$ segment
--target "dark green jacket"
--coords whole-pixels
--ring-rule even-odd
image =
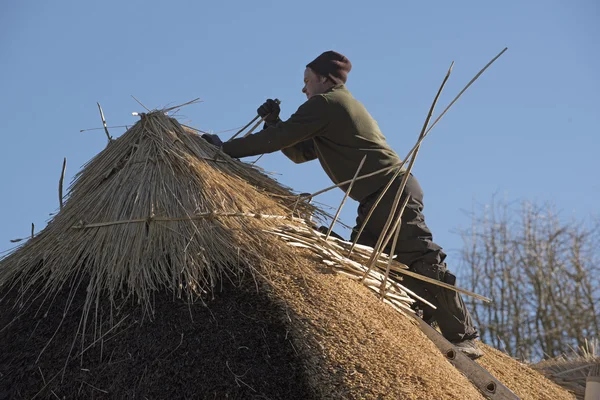
[[[324,170],[335,184],[352,179],[363,157],[367,156],[359,176],[400,163],[400,159],[387,143],[376,122],[361,103],[354,98],[344,85],[337,85],[321,95],[315,95],[308,100],[288,119],[248,137],[233,140],[224,144],[222,149],[226,154],[236,158],[274,152],[280,150],[295,163],[301,163],[318,158]],[[382,174],[355,182],[350,197],[359,202],[385,185],[394,171]],[[343,191],[347,191],[347,186],[342,186]]]

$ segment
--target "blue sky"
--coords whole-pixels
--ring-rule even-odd
[[[425,216],[437,242],[449,251],[450,268],[454,268],[462,241],[454,231],[471,223],[462,210],[470,210],[474,203],[488,203],[495,193],[511,201],[526,200],[553,203],[565,218],[598,216],[600,192],[598,150],[600,146],[600,3],[592,0],[571,1],[485,2],[323,1],[285,2],[119,1],[2,2],[0,16],[0,118],[2,125],[0,219],[0,252],[14,246],[8,240],[28,235],[33,221],[38,232],[58,206],[57,185],[63,157],[68,157],[67,180],[107,144],[103,131],[79,131],[102,126],[95,102],[101,103],[109,125],[133,125],[132,111],[142,111],[130,94],[151,108],[180,103],[199,97],[205,102],[182,109],[183,121],[204,130],[217,132],[246,124],[266,97],[282,99],[282,118],[287,118],[305,99],[301,92],[303,67],[323,51],[333,49],[346,55],[353,63],[347,86],[378,121],[391,146],[403,157],[416,140],[430,103],[451,61],[456,61],[453,73],[438,106],[438,113],[481,67],[504,47],[510,48],[459,101],[424,142],[414,170],[425,191]],[[265,155],[259,164],[299,192],[313,192],[331,184],[317,161],[297,166],[280,154]],[[352,226],[357,203],[349,202],[342,213],[342,220]],[[343,194],[337,189],[316,200],[336,206]],[[112,136],[119,136],[125,129],[111,129]]]

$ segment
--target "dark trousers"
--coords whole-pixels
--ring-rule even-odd
[[[444,260],[446,256],[441,247],[433,242],[432,234],[425,222],[423,214],[423,192],[416,178],[410,175],[398,206],[397,214],[406,196],[411,196],[402,216],[401,227],[395,253],[398,261],[408,266],[411,271],[454,285],[455,277],[448,271]],[[423,311],[425,320],[435,320],[445,338],[452,342],[476,338],[478,334],[471,317],[459,293],[407,276],[402,276],[402,284],[437,307],[436,311],[424,304],[417,304]],[[390,187],[376,208],[359,239],[358,243],[374,247],[390,214],[395,196],[400,186],[402,177],[398,177]],[[352,233],[353,241],[381,191],[377,191],[362,201],[358,208],[357,224]],[[389,254],[392,240],[391,239],[385,251]]]

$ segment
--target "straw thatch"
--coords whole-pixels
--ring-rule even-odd
[[[564,354],[558,357],[536,363],[533,367],[544,374],[549,379],[566,389],[574,393],[577,399],[583,400],[585,395],[586,381],[588,376],[596,376],[598,367],[600,366],[600,355],[598,352],[598,338],[587,342],[572,354]]]
[[[90,161],[75,178],[64,206],[45,229],[11,254],[0,260],[0,289],[17,288],[20,296],[19,303],[28,304],[30,299],[41,295],[49,299],[65,285],[76,288],[84,282],[87,292],[86,310],[102,295],[113,301],[132,297],[151,311],[150,295],[154,290],[166,289],[179,297],[206,293],[225,277],[231,278],[255,270],[258,265],[273,259],[269,243],[273,242],[264,229],[279,225],[285,221],[293,224],[291,210],[285,205],[293,203],[293,194],[257,169],[227,157],[215,158],[215,148],[162,112],[154,112],[146,115],[117,140],[109,142],[107,148]],[[295,217],[305,218],[315,209],[302,202],[295,210]],[[278,263],[294,256],[285,247],[277,251]]]

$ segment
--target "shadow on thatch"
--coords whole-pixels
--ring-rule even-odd
[[[264,289],[258,291],[253,279],[249,275],[235,284],[227,282],[217,291],[208,308],[199,303],[191,304],[173,300],[170,294],[158,292],[153,297],[153,307],[156,317],[151,322],[139,306],[127,303],[117,312],[106,303],[94,311],[98,321],[95,332],[74,336],[79,328],[81,311],[85,302],[85,292],[80,290],[73,298],[69,313],[63,318],[63,311],[68,300],[68,292],[63,290],[43,318],[37,320],[26,314],[12,323],[4,333],[0,346],[0,399],[11,399],[52,398],[54,393],[61,398],[170,398],[229,398],[233,399],[266,398],[311,398],[315,396],[308,385],[304,366],[291,342],[283,308],[275,303]],[[2,302],[0,306],[0,325],[5,326],[15,315]]]

